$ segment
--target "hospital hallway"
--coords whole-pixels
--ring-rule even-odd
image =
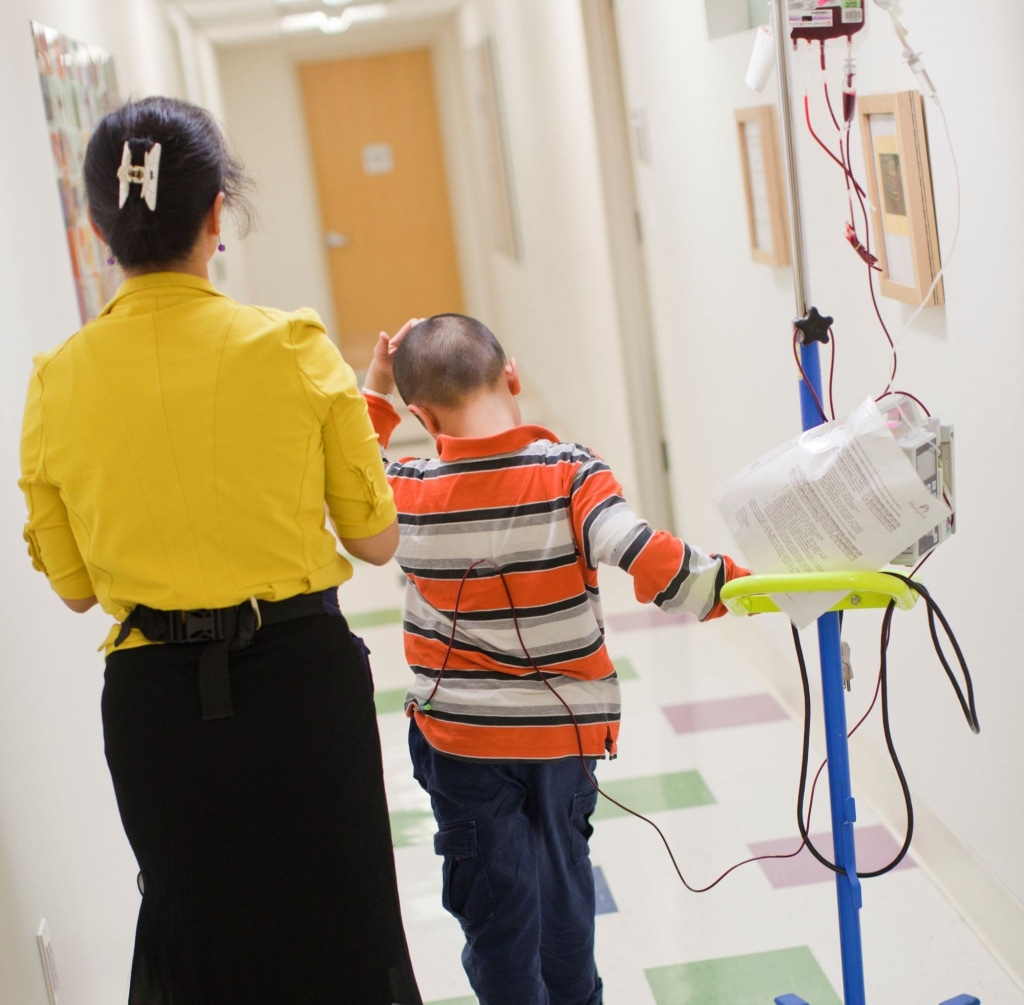
[[[729,616],[703,625],[688,615],[670,616],[634,600],[630,578],[615,568],[601,568],[607,643],[622,682],[623,710],[618,759],[598,763],[597,781],[614,799],[648,816],[663,831],[690,886],[706,886],[733,864],[756,855],[786,853],[799,848],[795,810],[802,737],[801,722],[785,709],[759,669],[764,644],[742,618]],[[804,850],[795,857],[744,865],[705,894],[685,890],[655,830],[599,798],[591,849],[598,899],[597,962],[605,987],[605,1005],[770,1005],[779,994],[794,993],[813,1005],[841,1005],[843,999],[835,884],[831,874]],[[401,652],[402,575],[394,563],[382,568],[360,565],[353,580],[340,589],[341,605],[354,631],[367,641],[371,657],[404,918],[415,969],[426,1005],[476,1005],[459,959],[463,940],[457,923],[441,906],[441,860],[433,852],[434,823],[427,797],[411,775],[402,702],[410,674]],[[1021,1005],[1024,995],[919,864],[909,855],[889,874],[863,881],[862,937],[867,1000],[878,1005],[935,1005],[968,993],[987,1005]],[[887,828],[864,798],[857,797],[858,870],[873,870],[892,860],[904,838]],[[876,672],[865,652],[847,703],[851,727],[871,703]],[[815,793],[811,835],[819,849],[832,853],[825,775]],[[388,453],[394,458],[421,450],[419,444],[400,444]],[[898,748],[903,707],[892,709],[894,739]],[[816,646],[805,639],[809,669],[817,674]],[[822,761],[822,748],[812,744],[811,776]],[[863,729],[879,729],[877,707]]]
[[[207,275],[217,293],[268,312],[313,311],[360,383],[380,338],[412,318],[459,312],[485,323],[517,366],[523,419],[594,451],[613,473],[634,513],[708,552],[724,552],[759,575],[824,570],[912,573],[942,607],[970,668],[980,730],[971,730],[950,680],[965,681],[935,655],[925,602],[894,612],[886,676],[891,735],[913,804],[913,843],[895,869],[860,881],[864,995],[845,990],[836,876],[801,845],[797,804],[804,743],[801,676],[785,614],[699,622],[639,604],[628,576],[614,566],[600,571],[607,644],[621,682],[622,718],[617,759],[597,763],[599,785],[662,830],[685,884],[655,828],[599,797],[590,849],[598,898],[597,965],[612,1005],[1024,1005],[1024,696],[1015,563],[1024,472],[1005,445],[1024,441],[1024,245],[1012,220],[1024,221],[1024,118],[1019,109],[1024,2],[942,0],[377,0],[4,0],[0,7],[3,144],[0,148],[0,298],[7,322],[0,346],[0,560],[0,1005],[125,1005],[140,907],[139,868],[122,821],[104,744],[102,642],[140,597],[116,595],[78,616],[64,606],[27,541],[23,433],[36,367],[104,309],[127,276],[91,226],[83,166],[90,136],[110,107],[152,95],[184,100],[209,112],[253,184],[225,219]],[[404,924],[424,1005],[478,1005],[463,969],[459,923],[444,911],[430,802],[412,776],[402,699],[412,676],[402,652],[402,571],[360,562],[339,591],[342,611],[370,649]],[[903,787],[887,746],[879,687],[881,610],[845,610],[837,643],[850,645],[854,678],[844,700],[849,739],[858,872],[878,872],[898,855],[908,829]],[[880,442],[903,451],[875,482],[870,515],[852,530],[905,529],[878,500],[909,479],[929,498],[903,501],[925,525],[875,556],[825,519],[808,493],[806,512],[782,497],[804,474],[774,464],[795,443],[814,461],[868,415]],[[814,625],[802,630],[812,701],[807,791],[826,754],[818,641]],[[828,773],[820,773],[809,829],[814,847],[833,858]],[[407,412],[387,451],[391,460],[435,449]],[[194,503],[196,525],[244,532],[235,487],[221,514]],[[821,466],[819,482],[850,478],[837,512],[869,482],[861,467]],[[106,181],[130,214],[144,196],[112,168]],[[238,596],[282,597],[261,573],[238,581]],[[186,560],[189,543],[156,520],[167,558]],[[765,505],[745,490],[745,472],[769,470]],[[139,440],[136,423],[123,423],[125,479]],[[889,393],[915,421],[897,437]],[[118,528],[145,515],[118,497]],[[338,989],[338,1005],[366,1005],[351,986]],[[252,398],[277,393],[253,369]],[[339,582],[313,576],[287,592]],[[220,377],[188,361],[197,382]]]

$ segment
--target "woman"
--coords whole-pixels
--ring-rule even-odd
[[[224,208],[247,210],[244,175],[207,112],[174,99],[152,98],[126,104],[103,119],[87,147],[85,176],[91,219],[127,277],[111,303],[67,342],[35,359],[23,429],[21,482],[30,510],[25,534],[34,562],[72,611],[99,605],[117,620],[108,637],[102,709],[106,754],[125,831],[139,863],[140,906],[129,1005],[420,1004],[401,924],[369,665],[338,607],[337,587],[353,574],[326,525],[325,509],[346,552],[377,565],[389,561],[398,540],[395,512],[374,434],[353,377],[313,311],[286,312],[237,304],[210,285],[207,265],[219,246]]]

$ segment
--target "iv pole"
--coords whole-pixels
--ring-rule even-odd
[[[817,620],[826,739],[834,860],[841,871],[835,877],[838,906],[844,997],[845,1005],[866,1005],[859,910],[862,904],[862,892],[856,872],[854,829],[856,810],[851,788],[844,687],[841,652],[839,614],[832,610]],[[790,29],[788,21],[788,4],[783,0],[773,0],[772,9],[784,167],[787,184],[794,286],[797,320],[806,319],[812,309],[805,267],[804,238],[795,152],[790,82]],[[805,431],[823,422],[815,398],[823,402],[818,342],[808,338],[798,347],[804,376],[799,385],[802,427]],[[794,996],[784,996],[776,1002],[795,1005]]]
[[[862,890],[856,871],[854,828],[856,809],[852,794],[842,662],[839,613],[834,609],[817,620],[833,843],[833,861],[840,869],[835,878],[838,912],[844,999],[845,1005],[866,1005],[862,944],[859,912],[862,905]],[[832,319],[821,315],[810,303],[809,283],[806,276],[804,239],[797,171],[790,86],[790,31],[787,0],[772,0],[772,16],[784,164],[788,197],[795,300],[798,314],[793,326],[805,335],[798,346],[803,373],[799,386],[802,427],[805,431],[824,422],[817,402],[823,401],[818,343],[814,334],[823,341]],[[980,999],[964,993],[947,1000],[940,1005],[980,1005]],[[810,1005],[796,994],[784,994],[775,998],[776,1005]]]

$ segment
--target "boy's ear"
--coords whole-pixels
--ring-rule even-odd
[[[428,408],[423,406],[412,404],[407,405],[408,410],[424,427],[432,436],[437,437],[440,433],[440,426],[434,413]]]
[[[514,396],[520,395],[521,390],[521,384],[518,372],[516,357],[511,357],[504,367],[506,379],[510,393]]]

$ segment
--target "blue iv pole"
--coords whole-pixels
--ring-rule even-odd
[[[860,915],[862,892],[856,869],[854,826],[857,811],[852,797],[839,614],[834,609],[817,620],[833,842],[833,862],[843,871],[835,875],[845,1005],[866,1005]],[[790,91],[788,2],[773,0],[772,13],[785,172],[787,181],[795,298],[798,315],[794,328],[807,323],[805,334],[816,328],[820,334],[828,330],[832,318],[822,318],[811,303],[804,264],[803,234],[793,132],[793,121]],[[802,428],[807,430],[824,422],[818,403],[823,401],[818,342],[813,338],[805,338],[798,347],[803,375],[799,385]],[[940,1005],[980,1005],[980,999],[964,993],[944,1002]],[[775,1005],[810,1005],[796,994],[776,996]]]
[[[855,806],[851,787],[839,616],[838,612],[828,612],[817,620],[832,825],[834,862],[844,872],[835,875],[839,921],[844,997],[845,1005],[866,1005],[860,918],[862,899],[860,883],[857,876],[854,837]],[[795,299],[798,319],[807,318],[810,301],[804,258],[804,243],[793,133],[793,120],[790,88],[788,3],[776,0],[772,6],[779,108],[782,128],[784,165],[788,188]],[[807,338],[799,349],[803,377],[799,385],[802,427],[806,430],[824,422],[817,405],[823,398],[818,343]]]

